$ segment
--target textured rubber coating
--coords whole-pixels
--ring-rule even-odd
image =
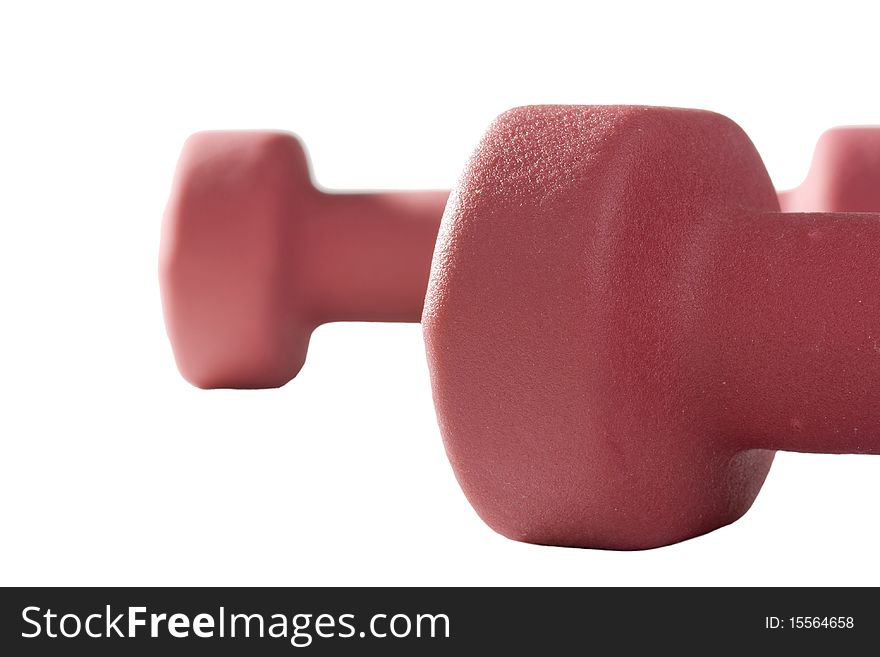
[[[242,131],[197,133],[184,145],[163,222],[160,259],[160,282],[166,325],[179,369],[190,382],[201,387],[263,388],[283,385],[298,373],[304,360],[313,328],[330,320],[419,322],[435,237],[448,192],[385,192],[366,194],[330,194],[317,190],[311,183],[306,155],[299,141],[288,133]]]
[[[880,219],[875,215],[786,215],[778,212],[778,201],[762,162],[749,139],[733,121],[709,112],[647,107],[536,106],[507,111],[490,126],[451,196],[440,228],[422,321],[438,419],[449,458],[468,499],[485,522],[509,538],[543,544],[622,549],[650,548],[684,540],[732,522],[750,507],[768,472],[775,450],[878,453],[880,444],[880,298],[875,289],[880,273]]]

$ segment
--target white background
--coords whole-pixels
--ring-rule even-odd
[[[0,583],[6,585],[605,584],[879,584],[880,458],[780,454],[752,511],[731,526],[679,545],[638,553],[551,548],[514,543],[493,533],[475,516],[453,478],[436,426],[418,325],[329,325],[316,331],[305,368],[297,379],[279,391],[204,391],[192,388],[178,376],[164,331],[156,279],[159,223],[179,147],[190,132],[210,128],[276,128],[296,131],[307,141],[318,182],[332,188],[449,187],[488,121],[510,106],[533,103],[645,103],[707,108],[729,115],[750,133],[780,188],[801,182],[820,131],[837,124],[880,122],[876,2],[836,2],[820,9],[798,3],[520,3],[266,2],[6,3],[0,9],[0,447]]]

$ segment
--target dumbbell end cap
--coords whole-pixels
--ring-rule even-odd
[[[296,375],[302,366],[313,327],[294,304],[298,296],[289,289],[291,258],[288,252],[290,213],[311,188],[305,152],[295,136],[286,133],[255,131],[198,132],[187,140],[179,161],[163,221],[160,254],[160,284],[166,326],[180,373],[191,383],[202,388],[265,388],[282,386]]]
[[[737,212],[777,212],[776,193],[754,145],[735,123],[715,113],[672,108],[605,106],[529,106],[505,112],[489,127],[445,206],[422,320],[437,417],[448,456],[465,495],[485,522],[504,536],[531,543],[627,550],[657,547],[700,535],[736,520],[751,506],[770,467],[773,451],[743,448],[720,438],[716,398],[706,393],[717,380],[715,345],[730,338],[700,323],[715,305],[728,303],[707,293],[716,270],[716,253],[725,253],[720,226],[736,222]]]

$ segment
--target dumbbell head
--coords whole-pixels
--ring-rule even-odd
[[[880,126],[851,126],[831,129],[822,134],[817,144],[808,176],[800,187],[780,193],[779,198],[783,211],[874,212],[880,209]]]
[[[434,242],[447,192],[394,192],[328,194],[312,186],[305,150],[292,134],[274,132],[236,131],[196,133],[184,145],[164,218],[160,262],[160,279],[166,324],[180,372],[191,382],[201,387],[262,388],[282,385],[295,376],[303,364],[312,330],[322,322],[344,320],[381,321],[419,321]]]
[[[160,263],[160,280],[166,324],[180,372],[191,382],[202,387],[265,387],[282,385],[302,367],[314,322],[306,307],[297,307],[298,291],[290,288],[298,282],[293,270],[297,264],[296,243],[289,239],[299,212],[308,212],[313,194],[305,152],[295,137],[279,132],[199,132],[188,139],[180,157],[163,223]]]
[[[761,211],[779,210],[774,188],[752,143],[734,122],[709,112],[638,107],[539,106],[515,109],[500,116],[483,137],[450,200],[440,229],[422,321],[438,418],[449,457],[468,499],[490,527],[509,537],[534,543],[632,549],[656,546],[704,533],[735,520],[749,508],[768,472],[774,453],[716,441],[700,385],[690,371],[702,371],[699,319],[692,296],[699,293],[702,253],[690,245],[733,208]]]

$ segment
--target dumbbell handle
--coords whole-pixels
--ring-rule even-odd
[[[309,274],[312,309],[316,324],[337,321],[365,321],[420,322],[434,245],[449,191],[374,192],[368,193],[328,193],[315,189],[310,197],[310,219],[297,225],[294,240],[310,246],[301,256]],[[303,280],[302,270],[293,272],[297,280]]]
[[[708,337],[693,344],[693,364],[699,372],[702,399],[712,399],[714,418],[707,425],[748,447],[827,453],[880,453],[880,214],[808,213],[769,213],[729,218],[706,226],[706,234],[694,241],[692,253],[704,263],[705,280],[694,323],[695,335]]]
[[[291,222],[291,239],[303,246],[296,251],[307,276],[298,268],[291,271],[291,290],[296,294],[296,281],[308,280],[311,312],[316,323],[335,321],[369,321],[420,322],[435,241],[448,194],[444,191],[349,193],[327,193],[313,189],[302,209],[303,221]]]

